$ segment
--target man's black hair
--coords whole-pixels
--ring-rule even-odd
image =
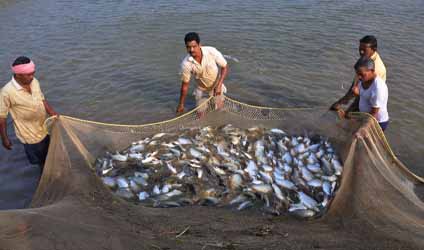
[[[199,44],[200,43],[200,39],[199,35],[195,32],[190,32],[186,34],[184,40],[186,45],[188,42],[195,41]]]
[[[366,57],[363,57],[359,58],[357,62],[356,62],[354,66],[356,72],[357,71],[359,70],[359,68],[364,67],[368,69],[369,70],[374,70],[375,68],[374,61],[371,59]]]
[[[13,66],[24,64],[26,64],[30,63],[31,60],[27,57],[23,56],[19,56],[21,57],[16,58],[12,65]]]
[[[372,50],[377,50],[377,41],[376,37],[371,35],[366,35],[368,36],[364,36],[361,40],[360,38],[360,43],[368,44],[370,48],[374,49]]]

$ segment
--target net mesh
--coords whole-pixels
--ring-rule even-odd
[[[335,114],[324,109],[299,108],[291,109],[258,107],[238,102],[226,97],[222,104],[211,98],[196,109],[172,120],[144,125],[121,125],[92,122],[64,116],[49,121],[51,143],[44,171],[30,209],[0,211],[0,249],[203,249],[207,248],[242,249],[257,249],[265,247],[269,249],[341,248],[350,249],[424,249],[424,204],[417,194],[422,193],[423,179],[413,174],[394,156],[376,120],[365,113],[354,113],[351,120],[339,120]],[[252,210],[237,212],[222,208],[191,206],[179,208],[162,209],[139,206],[126,202],[112,195],[93,171],[95,159],[106,151],[112,152],[121,150],[133,142],[159,132],[170,132],[185,128],[200,127],[208,125],[219,126],[230,123],[241,128],[256,126],[281,128],[290,134],[316,134],[326,136],[336,147],[344,164],[344,169],[340,187],[326,215],[319,219],[308,221],[298,220],[288,217],[274,217]]]

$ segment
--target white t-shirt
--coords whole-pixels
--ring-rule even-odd
[[[384,80],[383,81],[378,75],[368,89],[364,89],[361,81],[359,81],[360,95],[359,108],[360,112],[367,112],[367,113],[371,112],[372,108],[379,108],[377,115],[377,121],[380,123],[388,121],[389,117],[387,109],[388,95],[388,89],[386,84]]]
[[[225,67],[227,64],[227,62],[223,56],[216,48],[208,46],[201,46],[202,56],[202,61],[200,65],[189,53],[183,60],[181,66],[181,77],[182,81],[186,82],[190,82],[191,75],[194,75],[199,88],[203,90],[212,90],[215,84],[218,79],[219,73],[219,67]]]

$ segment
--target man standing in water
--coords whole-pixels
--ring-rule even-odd
[[[197,86],[193,94],[194,94],[196,102],[196,106],[198,106],[210,96],[217,96],[217,102],[222,102],[223,100],[218,101],[218,99],[222,98],[224,93],[226,93],[226,88],[223,83],[228,71],[228,67],[227,62],[221,53],[213,47],[203,46],[200,43],[200,39],[198,34],[194,32],[187,33],[184,39],[188,55],[183,60],[181,66],[181,77],[182,83],[179,104],[177,108],[177,114],[184,112],[184,106],[189,87],[191,76],[193,74],[197,82]]]
[[[374,62],[376,75],[386,82],[386,70],[385,66],[380,57],[377,51],[377,40],[373,35],[364,36],[360,41],[359,50],[360,57],[370,58]],[[332,105],[330,109],[336,111],[341,110],[341,105],[349,104],[347,103],[355,97],[355,100],[353,102],[350,106],[345,112],[354,112],[359,111],[359,97],[354,96],[353,89],[358,87],[359,78],[357,74],[356,74],[352,83],[352,85],[344,96]]]
[[[35,64],[28,58],[23,56],[17,58],[12,65],[12,70],[14,74],[10,82],[3,87],[0,92],[0,134],[3,146],[8,150],[12,150],[12,144],[7,135],[7,124],[6,122],[8,114],[10,113],[14,123],[15,131],[17,137],[23,143],[26,155],[30,163],[36,165],[40,166],[40,171],[42,172],[47,154],[50,139],[44,124],[47,114],[53,116],[57,114],[47,102],[40,88],[38,80],[34,77],[35,71]]]

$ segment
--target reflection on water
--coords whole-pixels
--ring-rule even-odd
[[[268,106],[326,106],[345,93],[353,76],[353,65],[357,56],[358,41],[363,35],[374,34],[379,39],[379,51],[388,71],[390,126],[387,131],[389,140],[399,157],[419,175],[424,175],[424,170],[418,166],[424,159],[421,154],[424,150],[424,109],[420,95],[424,89],[423,81],[424,31],[422,21],[424,5],[423,1],[376,1],[366,4],[360,1],[341,2],[329,1],[230,1],[211,1],[194,3],[190,1],[74,1],[54,0],[22,1],[3,1],[0,5],[0,73],[0,82],[4,85],[10,78],[9,64],[20,54],[31,56],[37,64],[37,75],[48,99],[61,113],[82,118],[107,122],[140,124],[173,117],[178,100],[180,84],[178,72],[180,63],[185,54],[183,38],[187,31],[199,31],[203,44],[217,47],[221,52],[236,60],[229,60],[230,73],[226,82],[230,96],[245,102]],[[1,149],[0,165],[7,165],[7,159]],[[194,100],[189,98],[187,105],[193,108]]]

